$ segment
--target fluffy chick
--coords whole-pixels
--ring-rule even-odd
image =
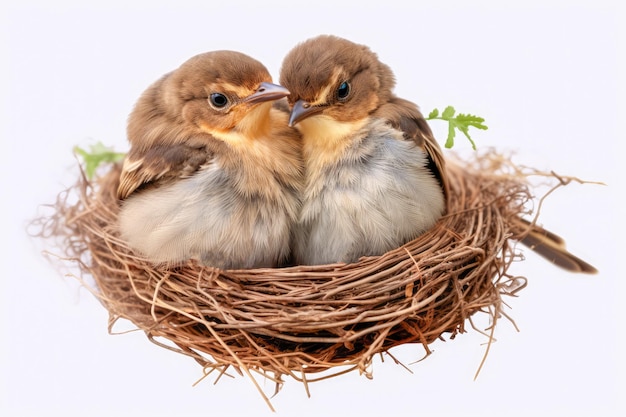
[[[122,200],[119,223],[121,237],[134,249],[156,264],[177,264],[190,259],[196,259],[208,266],[231,269],[279,266],[289,258],[293,229],[299,210],[299,192],[303,172],[299,134],[288,126],[288,114],[273,107],[273,101],[289,95],[288,89],[272,83],[271,76],[262,64],[248,56],[234,51],[215,51],[194,56],[174,71],[163,76],[143,93],[129,117],[128,136],[131,147],[124,162],[117,196]]]
[[[302,134],[306,178],[302,196],[302,208],[294,250],[297,264],[322,264],[336,262],[353,262],[366,255],[379,255],[410,241],[431,228],[445,212],[447,186],[444,175],[444,159],[427,123],[415,104],[397,97],[392,92],[395,82],[393,73],[369,48],[334,36],[319,36],[299,44],[288,53],[282,64],[280,82],[292,92],[288,99],[291,108],[290,125],[294,125]]]

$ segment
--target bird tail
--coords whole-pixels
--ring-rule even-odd
[[[539,226],[521,218],[516,218],[513,226],[517,233],[515,238],[541,256],[558,266],[571,272],[594,274],[598,272],[596,268],[566,250],[564,239],[557,235]]]

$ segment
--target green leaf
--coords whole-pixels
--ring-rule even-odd
[[[82,157],[84,164],[85,172],[88,179],[92,179],[98,167],[104,163],[114,163],[122,160],[126,154],[123,153],[115,152],[112,147],[106,147],[100,141],[94,145],[91,145],[89,151],[87,151],[77,146],[74,147],[73,151]]]
[[[460,113],[455,116],[456,110],[451,106],[447,106],[439,117],[438,108],[431,111],[426,119],[427,120],[443,120],[448,122],[448,136],[444,146],[451,149],[454,145],[454,139],[456,135],[456,130],[460,130],[470,142],[474,150],[476,150],[476,145],[469,133],[469,128],[472,127],[483,130],[487,130],[488,128],[484,123],[484,118],[469,114]]]
[[[450,106],[447,106],[444,110],[442,114],[442,119],[447,120],[451,119],[454,116],[455,112],[455,111],[454,107]]]
[[[458,114],[456,118],[457,122],[467,126],[471,126],[483,130],[487,130],[488,128],[484,123],[484,118],[477,116],[469,114]]]

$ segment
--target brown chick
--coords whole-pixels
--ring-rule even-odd
[[[377,56],[366,47],[335,36],[320,36],[301,43],[290,51],[283,61],[280,78],[291,93],[288,99],[292,109],[290,123],[302,133],[306,180],[302,195],[303,206],[297,230],[294,250],[296,262],[304,264],[322,264],[336,262],[353,262],[366,255],[379,255],[398,247],[430,229],[445,212],[447,185],[444,174],[444,159],[427,123],[416,105],[393,95],[394,76],[390,68],[378,60]]]
[[[121,237],[134,249],[155,264],[176,264],[193,258],[208,266],[233,269],[279,266],[289,258],[293,229],[299,210],[299,189],[303,178],[299,134],[288,126],[288,114],[273,107],[272,102],[288,95],[288,89],[272,83],[270,74],[261,63],[244,54],[231,51],[214,51],[195,56],[151,85],[141,96],[129,117],[128,136],[131,147],[124,162],[117,196],[122,200],[119,223]]]

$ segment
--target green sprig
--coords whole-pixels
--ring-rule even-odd
[[[430,112],[426,120],[443,120],[448,122],[448,136],[444,146],[447,148],[452,148],[454,144],[454,139],[456,135],[456,130],[461,131],[471,143],[473,149],[476,150],[476,145],[469,133],[469,127],[472,127],[483,130],[487,130],[488,128],[484,123],[485,119],[481,117],[469,114],[458,113],[455,117],[456,110],[451,106],[447,106],[440,115],[438,109],[435,109]]]
[[[85,169],[85,173],[88,179],[92,179],[98,167],[104,163],[114,163],[122,160],[126,154],[123,153],[115,152],[112,147],[104,146],[100,141],[94,145],[91,145],[89,151],[87,151],[77,146],[73,148],[73,152],[81,156],[83,160]]]

